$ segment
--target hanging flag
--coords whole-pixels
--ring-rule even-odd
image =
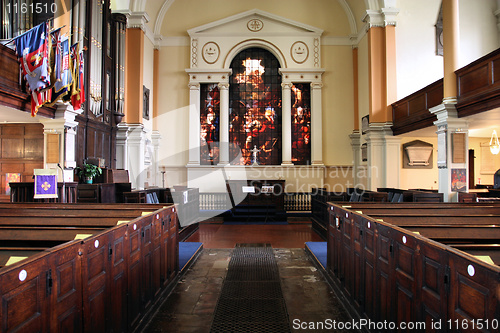
[[[51,106],[66,95],[67,95],[73,80],[71,71],[70,58],[70,50],[68,38],[65,36],[59,36],[59,40],[56,44],[55,57],[54,71],[54,75],[55,81],[53,85],[53,90],[51,98],[51,102],[47,105]]]
[[[71,47],[71,52],[74,66],[73,69],[74,70],[73,83],[71,91],[71,103],[73,106],[74,110],[80,109],[82,105],[85,101],[84,86],[84,56],[83,51],[78,52],[78,44],[76,44]]]
[[[48,28],[48,23],[45,22],[33,28],[27,32],[15,38],[13,41],[15,45],[16,53],[21,66],[21,71],[27,81],[30,92],[41,92],[50,86],[49,67],[48,51],[49,47]],[[38,96],[37,101],[32,100],[31,115],[35,116],[38,110],[47,100]]]
[[[34,172],[35,177],[35,181],[34,186],[35,186],[34,199],[58,198],[57,181],[57,169],[35,169]]]

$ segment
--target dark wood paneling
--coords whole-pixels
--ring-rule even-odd
[[[46,290],[48,265],[46,256],[36,256],[25,264],[9,270],[0,275],[0,293],[1,297],[0,308],[0,331],[5,332],[47,332],[49,320],[49,298]]]
[[[443,95],[443,80],[439,80],[424,88],[392,104],[393,112],[393,123],[392,130],[395,135],[401,134],[430,126],[432,126],[434,121],[437,120],[436,116],[430,113],[429,109],[442,103]]]
[[[458,101],[456,105],[459,117],[463,117],[492,109],[500,106],[500,65],[500,49],[498,49],[462,68],[456,71],[458,92]]]

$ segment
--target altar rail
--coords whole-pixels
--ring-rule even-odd
[[[230,199],[227,192],[205,192],[200,194],[200,211],[219,211],[223,212],[231,209],[232,208]],[[284,195],[285,209],[288,212],[309,212],[311,209],[311,193],[307,192],[289,192]]]

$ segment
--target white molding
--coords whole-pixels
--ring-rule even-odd
[[[156,45],[160,47],[189,47],[190,45],[190,38],[188,37],[180,37],[182,36],[176,37],[164,37],[160,35],[155,37],[156,41]]]
[[[352,34],[357,34],[358,32],[357,27],[356,20],[350,7],[346,0],[338,0],[339,3],[344,10],[349,22],[351,33]]]
[[[295,21],[276,15],[257,9],[253,9],[248,11],[238,14],[216,21],[188,30],[188,33],[190,36],[202,34],[205,30],[217,27],[238,20],[242,19],[246,17],[259,16],[275,21],[280,22],[296,27],[302,28],[305,33],[311,34],[311,33],[319,35],[323,34],[323,30],[312,26]]]
[[[154,33],[157,37],[157,35],[161,35],[161,28],[163,24],[163,21],[168,10],[175,0],[165,0],[157,16],[155,23],[154,29]]]

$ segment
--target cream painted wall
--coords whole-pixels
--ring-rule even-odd
[[[148,138],[151,139],[151,132],[153,128],[153,117],[152,119],[153,111],[152,109],[153,105],[153,101],[155,97],[153,94],[153,74],[154,52],[154,46],[148,38],[144,38],[144,52],[143,75],[143,84],[146,88],[150,89],[150,104],[149,102],[150,110],[150,117],[149,121],[143,118],[143,123],[148,135]]]
[[[188,103],[189,99],[188,76],[184,69],[189,68],[189,56],[190,52],[189,47],[162,47],[159,52],[159,63],[158,114],[157,119],[158,129],[162,138],[159,155],[160,165],[181,166],[185,166],[188,161]]]
[[[398,4],[400,11],[397,17],[396,38],[397,100],[401,99],[430,84],[442,78],[443,76],[443,58],[436,55],[435,36],[435,25],[437,21],[441,2],[441,0],[399,0]]]
[[[353,132],[353,99],[352,48],[349,46],[322,46],[322,55],[323,67],[327,69],[323,75],[323,118],[323,161],[325,165],[352,165],[352,150],[350,144],[349,134]]]
[[[398,100],[405,97],[437,80],[443,78],[443,56],[436,56],[435,35],[435,28],[442,0],[399,0],[397,4],[400,9],[397,19],[396,38],[397,68],[397,96]],[[460,48],[458,68],[460,68],[498,48],[499,44],[499,34],[494,13],[497,8],[496,0],[459,0]]]
[[[489,174],[481,173],[481,161],[483,157],[482,154],[481,144],[489,144],[490,138],[469,137],[469,149],[474,149],[475,160],[474,161],[474,169],[475,173],[474,178],[475,184],[481,183],[482,184],[492,185],[494,183],[494,179],[493,174]],[[484,158],[496,159],[498,165],[500,165],[500,155],[494,155],[489,152],[487,152],[488,155]]]
[[[400,166],[400,188],[405,189],[438,189],[438,179],[437,156],[437,137],[401,137],[401,160],[398,162]],[[419,140],[433,144],[433,169],[411,169],[403,168],[402,160],[404,152],[402,147],[406,143],[416,140]]]
[[[186,30],[256,8],[267,12],[322,29],[325,31],[323,36],[346,36],[350,34],[349,24],[347,18],[343,9],[337,1],[325,0],[314,0],[314,6],[311,1],[297,0],[261,0],[245,1],[223,0],[212,0],[208,1],[204,0],[178,0],[173,3],[166,15],[164,21],[161,31],[162,35],[169,37],[187,36]]]
[[[499,35],[496,18],[493,12],[497,10],[497,5],[496,0],[483,0],[479,1],[473,0],[459,0],[460,44],[460,48],[459,67],[463,67],[481,57],[500,47],[498,37]]]

